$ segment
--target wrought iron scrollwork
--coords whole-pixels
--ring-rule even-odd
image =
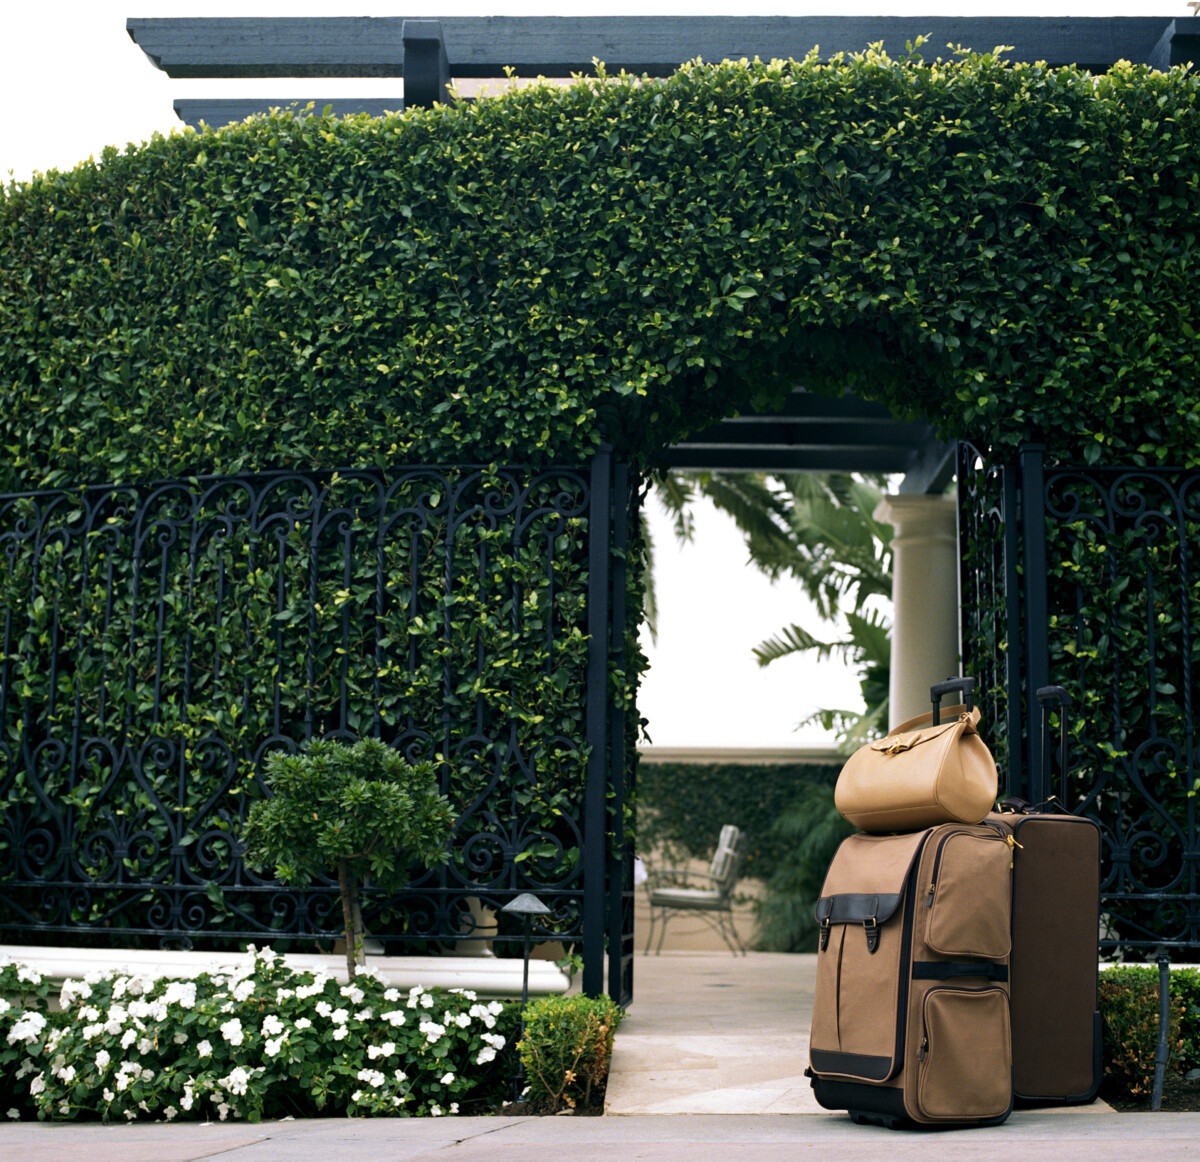
[[[588,523],[593,500],[588,473],[570,469],[412,468],[388,471],[294,472],[0,496],[0,557],[4,597],[0,686],[0,931],[38,941],[46,933],[115,933],[186,946],[200,940],[329,938],[341,928],[334,883],[289,890],[244,865],[236,836],[250,802],[266,792],[260,772],[269,752],[295,749],[311,737],[382,737],[412,761],[434,760],[459,817],[448,864],[415,874],[399,897],[371,896],[367,923],[380,937],[443,943],[473,936],[466,899],[497,908],[520,891],[535,890],[553,909],[541,930],[568,941],[581,936],[583,846],[603,840],[604,821],[584,820],[583,787],[588,751],[580,703],[587,685]]]

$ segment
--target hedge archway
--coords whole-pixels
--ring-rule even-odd
[[[1002,447],[1037,438],[1070,457],[1194,461],[1200,419],[1191,403],[1194,333],[1187,316],[1200,150],[1194,77],[1122,65],[1101,77],[972,55],[929,65],[868,52],[847,61],[689,66],[661,84],[611,77],[380,120],[268,117],[215,133],[182,134],[7,189],[0,212],[0,430],[6,450],[2,488],[254,468],[457,460],[578,462],[603,435],[634,460],[733,409],[765,404],[800,379],[814,389],[851,389],[932,421],[939,432]]]

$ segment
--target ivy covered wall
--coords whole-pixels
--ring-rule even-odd
[[[804,382],[813,389],[853,389],[986,446],[1041,439],[1065,459],[1195,462],[1200,419],[1193,405],[1194,333],[1189,317],[1200,151],[1195,78],[1124,65],[1101,77],[975,56],[925,66],[868,53],[847,61],[689,66],[660,84],[612,77],[378,120],[269,117],[217,133],[183,134],[7,189],[0,204],[0,490],[86,481],[286,467],[440,461],[578,463],[605,434],[624,456],[645,457],[686,430]]]

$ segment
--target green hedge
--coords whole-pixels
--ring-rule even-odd
[[[1198,462],[1200,414],[1194,406],[1195,332],[1182,305],[1192,298],[1200,140],[1196,77],[1121,64],[1105,76],[971,55],[931,65],[870,52],[844,60],[686,66],[661,84],[611,77],[376,120],[270,117],[216,132],[179,134],[7,188],[0,206],[0,488],[275,467],[446,461],[579,462],[605,433],[624,455],[646,455],[733,408],[779,396],[800,376],[809,387],[859,391],[993,447],[1042,438],[1064,459]]]
[[[841,763],[798,763],[763,765],[640,762],[638,770],[638,848],[642,855],[659,848],[671,859],[711,859],[720,828],[730,822],[743,830],[747,840],[747,854],[742,866],[745,875],[766,879],[786,857],[789,840],[777,833],[776,822],[809,785],[834,783]]]
[[[1158,968],[1144,965],[1129,965],[1108,969],[1100,974],[1099,1001],[1104,1027],[1104,1055],[1106,1076],[1115,1084],[1132,1095],[1149,1093],[1153,1083],[1158,1038],[1159,1006]],[[1170,1016],[1168,1073],[1175,1075],[1200,1067],[1200,970],[1188,967],[1170,972]]]

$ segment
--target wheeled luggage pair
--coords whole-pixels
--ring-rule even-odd
[[[845,841],[831,864],[816,911],[820,932],[809,1070],[816,1098],[825,1108],[848,1111],[854,1119],[889,1125],[996,1125],[1006,1120],[1014,1102],[1053,1103],[1093,1100],[1100,1081],[1100,1034],[1096,1000],[1099,868],[1099,830],[1087,819],[1031,812],[1011,799],[981,822],[949,822],[902,834],[853,836]],[[930,726],[938,722],[938,696],[956,688],[964,692],[964,705],[945,712],[976,723],[970,678],[935,686]],[[908,722],[897,737],[908,745],[926,726]]]

